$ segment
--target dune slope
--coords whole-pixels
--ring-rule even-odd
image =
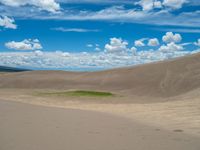
[[[172,60],[154,63],[147,64],[134,67],[122,68],[103,71],[97,72],[75,72],[53,71],[30,71],[26,72],[12,73],[4,74],[0,75],[0,88],[35,88],[66,89],[94,89],[99,90],[118,91],[122,91],[130,95],[144,96],[163,97],[169,97],[176,96],[190,92],[199,88],[200,86],[200,53],[192,55]]]

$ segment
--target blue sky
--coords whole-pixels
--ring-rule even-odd
[[[200,1],[196,0],[114,0],[45,0],[37,0],[33,1],[25,0],[0,0],[0,33],[1,37],[0,44],[0,65],[16,67],[21,67],[39,69],[53,69],[76,70],[92,70],[105,69],[117,67],[127,66],[163,60],[195,53],[200,51]]]

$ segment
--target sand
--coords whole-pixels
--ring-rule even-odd
[[[122,68],[97,72],[82,72],[48,71],[34,71],[0,74],[0,114],[0,150],[17,150],[38,149],[36,150],[66,149],[75,150],[80,149],[93,150],[97,149],[122,150],[129,149],[146,150],[185,150],[200,150],[200,62],[200,53],[172,60],[142,65],[134,67]],[[42,96],[37,94],[39,92],[56,92],[72,90],[74,89],[93,90],[110,92],[117,95],[111,98],[79,97]]]
[[[73,150],[134,150],[132,149],[143,150],[199,150],[200,148],[199,138],[186,135],[180,131],[171,132],[145,125],[119,117],[114,116],[103,113],[99,113],[91,111],[86,111],[67,109],[51,108],[13,102],[0,100],[0,105],[0,149],[4,150],[64,150],[68,149]]]
[[[133,97],[137,96],[150,98],[149,100],[145,100],[145,103],[153,101],[153,102],[160,102],[160,99],[157,101],[157,98],[167,98],[171,97],[180,96],[186,93],[200,88],[200,53],[180,58],[168,61],[146,64],[133,67],[116,69],[98,72],[76,72],[54,71],[32,71],[16,73],[9,73],[0,75],[0,88],[42,89],[48,89],[69,90],[73,89],[96,90],[101,90],[115,92],[120,93],[123,95]]]

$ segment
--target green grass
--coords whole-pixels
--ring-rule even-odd
[[[73,91],[59,92],[53,92],[43,93],[39,93],[39,95],[48,96],[66,96],[81,97],[111,97],[115,95],[109,92],[106,92],[92,91],[76,90],[77,91]]]

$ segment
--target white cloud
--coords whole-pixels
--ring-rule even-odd
[[[95,51],[101,51],[101,50],[98,46],[97,48],[96,46]]]
[[[148,11],[153,9],[153,0],[139,0],[141,1],[134,3],[140,5],[143,9],[144,11]]]
[[[179,45],[186,46],[193,44],[192,42],[185,42],[187,43],[182,43]]]
[[[101,51],[101,47],[100,49],[99,44],[95,44],[95,51]]]
[[[8,6],[16,7],[28,5],[32,5],[37,7],[41,9],[42,10],[44,10],[55,13],[56,12],[61,9],[60,8],[59,2],[58,4],[55,0],[54,0],[1,0],[0,3],[1,3]]]
[[[168,10],[152,11],[150,12],[142,11],[135,9],[126,9],[125,7],[121,6],[114,6],[112,7],[106,8],[99,11],[84,11],[76,12],[69,14],[60,15],[54,16],[43,16],[39,18],[42,19],[52,19],[73,20],[102,20],[117,21],[121,22],[122,21],[136,23],[150,24],[163,25],[169,25],[188,26],[195,26],[199,27],[200,25],[200,21],[199,17],[200,15],[200,11],[190,12],[182,12],[176,15],[172,15]]]
[[[185,11],[183,10],[175,14],[172,14],[172,11],[169,11],[168,7],[164,7],[161,9],[149,11],[145,11],[138,9],[134,7],[132,8],[128,8],[124,6],[114,5],[110,7],[103,8],[99,10],[77,9],[70,9],[66,7],[64,10],[63,8],[61,13],[59,13],[49,14],[40,12],[35,9],[31,9],[27,7],[19,8],[15,8],[15,11],[12,10],[14,9],[4,5],[0,5],[0,13],[4,15],[8,15],[19,18],[38,19],[47,20],[45,19],[58,20],[101,20],[112,21],[123,22],[140,23],[144,24],[163,25],[168,25],[190,27],[199,27],[200,25],[200,11],[198,10]]]
[[[128,42],[124,41],[120,38],[111,38],[110,41],[110,43],[105,45],[105,51],[109,53],[118,53],[125,52],[129,49],[127,48]]]
[[[151,38],[153,39],[149,39],[148,44],[148,46],[158,46],[159,44],[159,40],[156,38]]]
[[[146,45],[142,42],[144,41],[136,40],[134,43],[134,45],[137,47],[141,47]]]
[[[130,52],[131,50],[131,54],[132,52],[135,56],[137,52],[137,48],[133,46],[132,48],[131,46]]]
[[[143,11],[149,11],[155,8],[162,8],[162,4],[161,1],[155,0],[140,0],[140,1],[135,3],[136,5],[140,5],[143,9]]]
[[[155,8],[163,8],[163,6],[174,9],[179,9],[183,7],[181,6],[189,1],[187,0],[163,0],[165,1],[157,0],[141,0],[137,2],[135,2],[136,5],[140,5],[142,7],[143,11],[150,11],[154,9]]]
[[[0,16],[0,26],[5,27],[5,28],[16,29],[17,27],[16,23],[15,25],[15,20],[12,18],[10,18],[6,16]]]
[[[176,43],[181,42],[182,38],[180,34],[173,34],[173,32],[167,32],[162,38],[163,42],[168,43],[172,42]]]
[[[111,38],[110,43],[105,45],[105,51],[97,51],[92,53],[86,52],[80,52],[74,53],[58,51],[54,52],[47,52],[38,50],[29,52],[0,52],[0,65],[18,67],[25,67],[45,69],[55,69],[78,70],[97,70],[128,66],[147,63],[169,59],[195,53],[200,51],[200,49],[196,50],[185,50],[183,46],[192,43],[183,43],[177,44],[174,42],[167,43],[166,45],[162,45],[159,49],[155,50],[151,49],[147,50],[139,50],[138,52],[136,47],[128,48],[128,43],[120,38]],[[25,40],[21,42],[11,42],[10,46],[12,46],[12,48],[23,49],[23,50],[28,49],[32,50],[36,47],[33,43],[39,44],[38,38],[33,40]],[[156,38],[150,39],[144,37],[141,41],[147,40],[152,41],[151,45],[155,45]],[[93,44],[94,49],[100,46],[97,44]],[[195,43],[200,43],[199,40]],[[31,47],[29,43],[33,44]]]
[[[100,49],[99,44],[87,44],[86,47],[91,48],[92,48],[96,51],[101,51],[101,47]]]
[[[37,50],[35,51],[34,51],[37,56],[41,56],[45,53],[41,52],[43,51]]]
[[[64,57],[70,57],[70,53],[66,52],[63,52],[62,55]]]
[[[162,45],[159,49],[159,51],[166,52],[180,51],[184,50],[183,46],[175,43],[174,42],[170,42],[172,43],[168,43],[167,45]]]
[[[193,53],[200,52],[200,50],[190,51],[170,51],[165,52],[156,50],[157,51],[149,50],[147,51],[139,51],[133,55],[128,53],[123,53],[119,55],[118,54],[101,52],[89,53],[76,53],[62,52],[58,53],[54,52],[44,52],[39,51],[33,52],[0,52],[0,65],[7,66],[18,67],[37,68],[44,69],[48,68],[49,69],[53,69],[80,70],[84,71],[89,70],[94,70],[114,68],[119,67],[130,66],[140,64],[148,63],[157,61],[166,60],[172,58],[178,57]]]
[[[135,40],[134,45],[137,47],[141,47],[145,46],[144,41],[148,39],[146,38],[141,38],[143,39]]]
[[[182,6],[183,4],[188,2],[188,0],[164,0],[163,3],[163,5],[174,9],[178,9],[182,8]]]
[[[5,43],[5,46],[10,49],[21,50],[35,50],[42,49],[42,45],[40,43],[38,39],[32,39],[34,40],[30,39],[26,39],[20,42],[12,41]]]
[[[194,42],[195,45],[200,47],[200,39],[198,39],[197,42]]]
[[[80,4],[87,3],[94,3],[97,4],[95,3],[100,4],[131,4],[133,3],[129,0],[80,0],[82,1],[78,0],[57,0],[58,2],[67,3],[71,3],[69,4],[73,3],[77,4],[82,3]]]
[[[92,48],[94,46],[91,44],[87,44],[86,47]]]
[[[162,4],[161,1],[159,1],[155,0],[154,3],[154,7],[157,8],[162,8]]]
[[[56,28],[52,28],[52,30],[64,32],[99,32],[99,30],[95,29],[90,29],[76,28],[68,28],[58,27]]]
[[[186,33],[200,33],[200,29],[188,28],[182,28],[178,27],[180,28],[163,28],[157,29],[159,28],[153,28],[154,30],[165,31],[175,32]]]

